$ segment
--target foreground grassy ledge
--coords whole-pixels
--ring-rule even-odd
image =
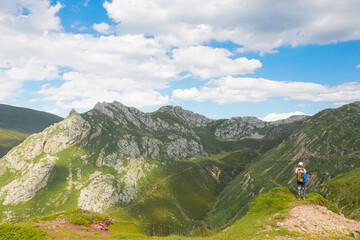
[[[297,206],[312,204],[325,207],[335,213],[339,213],[339,209],[334,205],[330,203],[320,195],[316,193],[308,194],[306,201],[296,201],[295,193],[286,188],[275,188],[265,194],[261,194],[251,205],[248,212],[245,216],[223,232],[210,235],[207,233],[194,231],[193,236],[148,237],[140,233],[136,226],[125,219],[123,222],[121,219],[114,220],[114,224],[110,224],[108,234],[104,234],[100,232],[87,232],[94,224],[98,224],[103,222],[111,217],[99,214],[81,210],[76,210],[64,212],[36,219],[16,225],[0,225],[0,239],[51,239],[55,238],[70,239],[80,239],[84,238],[99,239],[160,239],[164,240],[173,239],[191,239],[195,240],[200,239],[208,240],[243,239],[271,239],[284,237],[288,238],[315,239],[339,239],[339,237],[346,237],[352,239],[350,230],[346,236],[340,236],[338,233],[327,231],[325,236],[295,231],[290,231],[281,224],[288,214],[290,210]],[[84,230],[84,232],[75,231],[68,228],[63,228],[49,229],[49,226],[56,223],[55,221],[70,224],[79,230]],[[44,222],[50,223],[47,226]]]

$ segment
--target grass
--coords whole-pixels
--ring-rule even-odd
[[[235,239],[241,236],[242,239],[263,239],[267,237],[267,235],[271,237],[282,235],[295,237],[296,235],[284,229],[277,230],[273,229],[278,221],[281,221],[288,212],[294,206],[289,204],[292,201],[296,200],[295,196],[288,188],[275,188],[268,193],[259,195],[255,201],[250,205],[248,213],[241,219],[229,228],[227,232],[218,234],[214,236],[214,239]],[[266,231],[267,227],[271,225],[271,230]]]
[[[71,210],[54,214],[42,217],[36,218],[35,217],[34,221],[45,221],[54,220],[65,219],[70,223],[74,224],[75,225],[90,226],[93,222],[101,222],[108,218],[107,216],[97,213],[79,209],[74,209],[76,210]]]
[[[27,133],[32,133],[39,132],[51,125],[62,120],[62,118],[53,114],[35,110],[24,108],[10,106],[8,105],[0,104],[0,113],[1,111],[0,120],[0,128],[9,129]]]
[[[0,158],[6,154],[11,148],[21,143],[24,139],[30,135],[29,133],[22,132],[10,129],[6,129],[0,128]]]
[[[326,200],[320,195],[316,193],[311,193],[307,195],[307,200],[296,204],[296,193],[286,188],[275,188],[267,193],[259,195],[254,202],[250,205],[249,210],[246,215],[234,224],[225,232],[216,233],[205,228],[194,227],[191,236],[177,235],[176,231],[169,236],[165,237],[154,236],[152,237],[144,235],[132,221],[125,211],[119,212],[113,224],[109,226],[110,235],[104,235],[96,233],[77,233],[67,229],[57,229],[56,234],[58,238],[68,238],[72,239],[76,238],[107,239],[145,239],[174,240],[214,240],[247,239],[266,239],[284,236],[296,238],[303,237],[307,239],[311,239],[311,237],[297,232],[292,232],[283,227],[276,227],[276,222],[283,222],[289,211],[294,207],[300,204],[306,204],[311,203],[324,206],[333,211],[338,212],[337,208]],[[44,221],[59,220],[64,218],[76,225],[86,227],[91,221],[102,221],[109,216],[76,209],[76,210],[62,212],[44,217],[35,219],[31,222],[23,223],[22,226],[12,225],[0,225],[0,233],[10,234],[12,230],[18,234],[22,234],[20,239],[51,239],[51,237],[44,232],[49,229],[36,225],[40,221]],[[160,224],[148,224],[149,231],[160,231],[155,227]],[[151,211],[157,211],[156,208]]]
[[[347,173],[342,174],[333,179],[327,181],[323,184],[316,189],[324,196],[332,202],[336,203],[342,210],[343,214],[355,220],[360,220],[360,167],[354,170]]]
[[[0,225],[0,240],[20,240],[18,239],[27,240],[48,240],[53,239],[53,237],[45,232],[35,228],[37,227],[27,227],[15,225],[3,224],[5,225]]]

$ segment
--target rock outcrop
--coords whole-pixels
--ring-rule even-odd
[[[55,166],[55,163],[57,159],[56,157],[46,156],[37,163],[30,163],[27,167],[21,174],[20,178],[16,178],[8,184],[1,188],[0,193],[0,199],[4,199],[3,205],[13,204],[17,204],[20,202],[26,201],[34,197],[37,191],[46,185],[51,172]]]
[[[7,171],[12,172],[17,177],[12,181],[0,189],[0,201],[3,200],[3,205],[14,204],[28,200],[35,196],[37,191],[46,185],[51,172],[56,165],[57,158],[56,154],[80,141],[89,134],[91,127],[78,113],[72,111],[68,118],[45,129],[43,132],[31,135],[22,143],[13,149],[5,156],[1,160],[0,164],[2,168],[0,176]]]

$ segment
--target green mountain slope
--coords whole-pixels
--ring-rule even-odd
[[[166,106],[153,113],[144,113],[134,108],[127,107],[117,102],[111,103],[99,103],[90,111],[81,115],[73,111],[65,120],[29,137],[0,160],[0,218],[2,222],[16,222],[61,211],[79,208],[92,211],[107,213],[114,219],[128,219],[142,231],[150,235],[166,235],[176,233],[186,234],[196,228],[205,229],[203,219],[215,199],[230,182],[248,166],[256,161],[261,152],[283,140],[303,122],[304,117],[296,117],[285,120],[269,123],[252,117],[217,120],[213,120],[178,107]]]
[[[206,235],[207,233],[194,229],[191,237],[179,236],[157,237],[149,237],[140,233],[136,226],[132,225],[124,219],[120,221],[115,220],[114,224],[109,226],[109,231],[110,235],[94,232],[94,228],[91,229],[90,224],[93,226],[97,223],[104,221],[108,216],[82,210],[77,210],[61,212],[22,223],[16,226],[10,225],[0,225],[0,235],[11,233],[6,239],[24,239],[27,237],[33,239],[45,239],[51,235],[58,239],[164,239],[190,239],[194,240],[199,239],[205,240],[252,239],[337,239],[347,237],[346,239],[354,239],[349,237],[352,230],[356,229],[360,224],[345,218],[338,215],[339,209],[335,206],[331,204],[319,194],[313,193],[309,194],[307,200],[299,202],[296,200],[294,192],[286,188],[275,188],[265,194],[260,194],[251,205],[248,212],[245,216],[223,232],[219,233]],[[306,220],[304,223],[304,216]]]
[[[224,190],[213,205],[206,219],[207,224],[214,228],[223,228],[232,223],[245,214],[250,203],[261,193],[266,192],[276,186],[283,186],[295,188],[296,184],[296,180],[293,174],[296,164],[300,161],[304,162],[309,178],[308,190],[313,190],[320,184],[327,180],[335,177],[339,174],[347,172],[360,167],[360,140],[359,136],[360,126],[360,102],[356,102],[351,104],[345,105],[337,109],[328,109],[320,112],[307,120],[302,127],[291,135],[287,140],[283,142],[277,147],[267,152],[254,164],[250,165],[247,169],[237,176],[235,180]]]
[[[0,104],[0,157],[4,156],[11,148],[17,145],[22,142],[25,138],[31,134],[36,132],[40,132],[49,126],[62,120],[62,118],[52,114],[48,113],[25,108],[15,107],[7,105]]]
[[[341,210],[344,215],[349,217],[353,219],[360,220],[360,167],[347,173],[342,174],[334,178],[327,181],[319,186],[318,186],[317,190],[323,194],[330,201],[335,203]]]

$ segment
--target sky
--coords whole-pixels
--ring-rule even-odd
[[[242,116],[255,116],[268,122],[300,114],[312,115],[326,108],[336,108],[345,104],[360,100],[360,0],[290,0],[286,1],[274,0],[80,0],[0,0],[0,103],[46,111],[66,118],[72,108],[81,113],[90,110],[98,102],[118,101],[146,112],[152,112],[164,105],[176,105],[214,119]]]

